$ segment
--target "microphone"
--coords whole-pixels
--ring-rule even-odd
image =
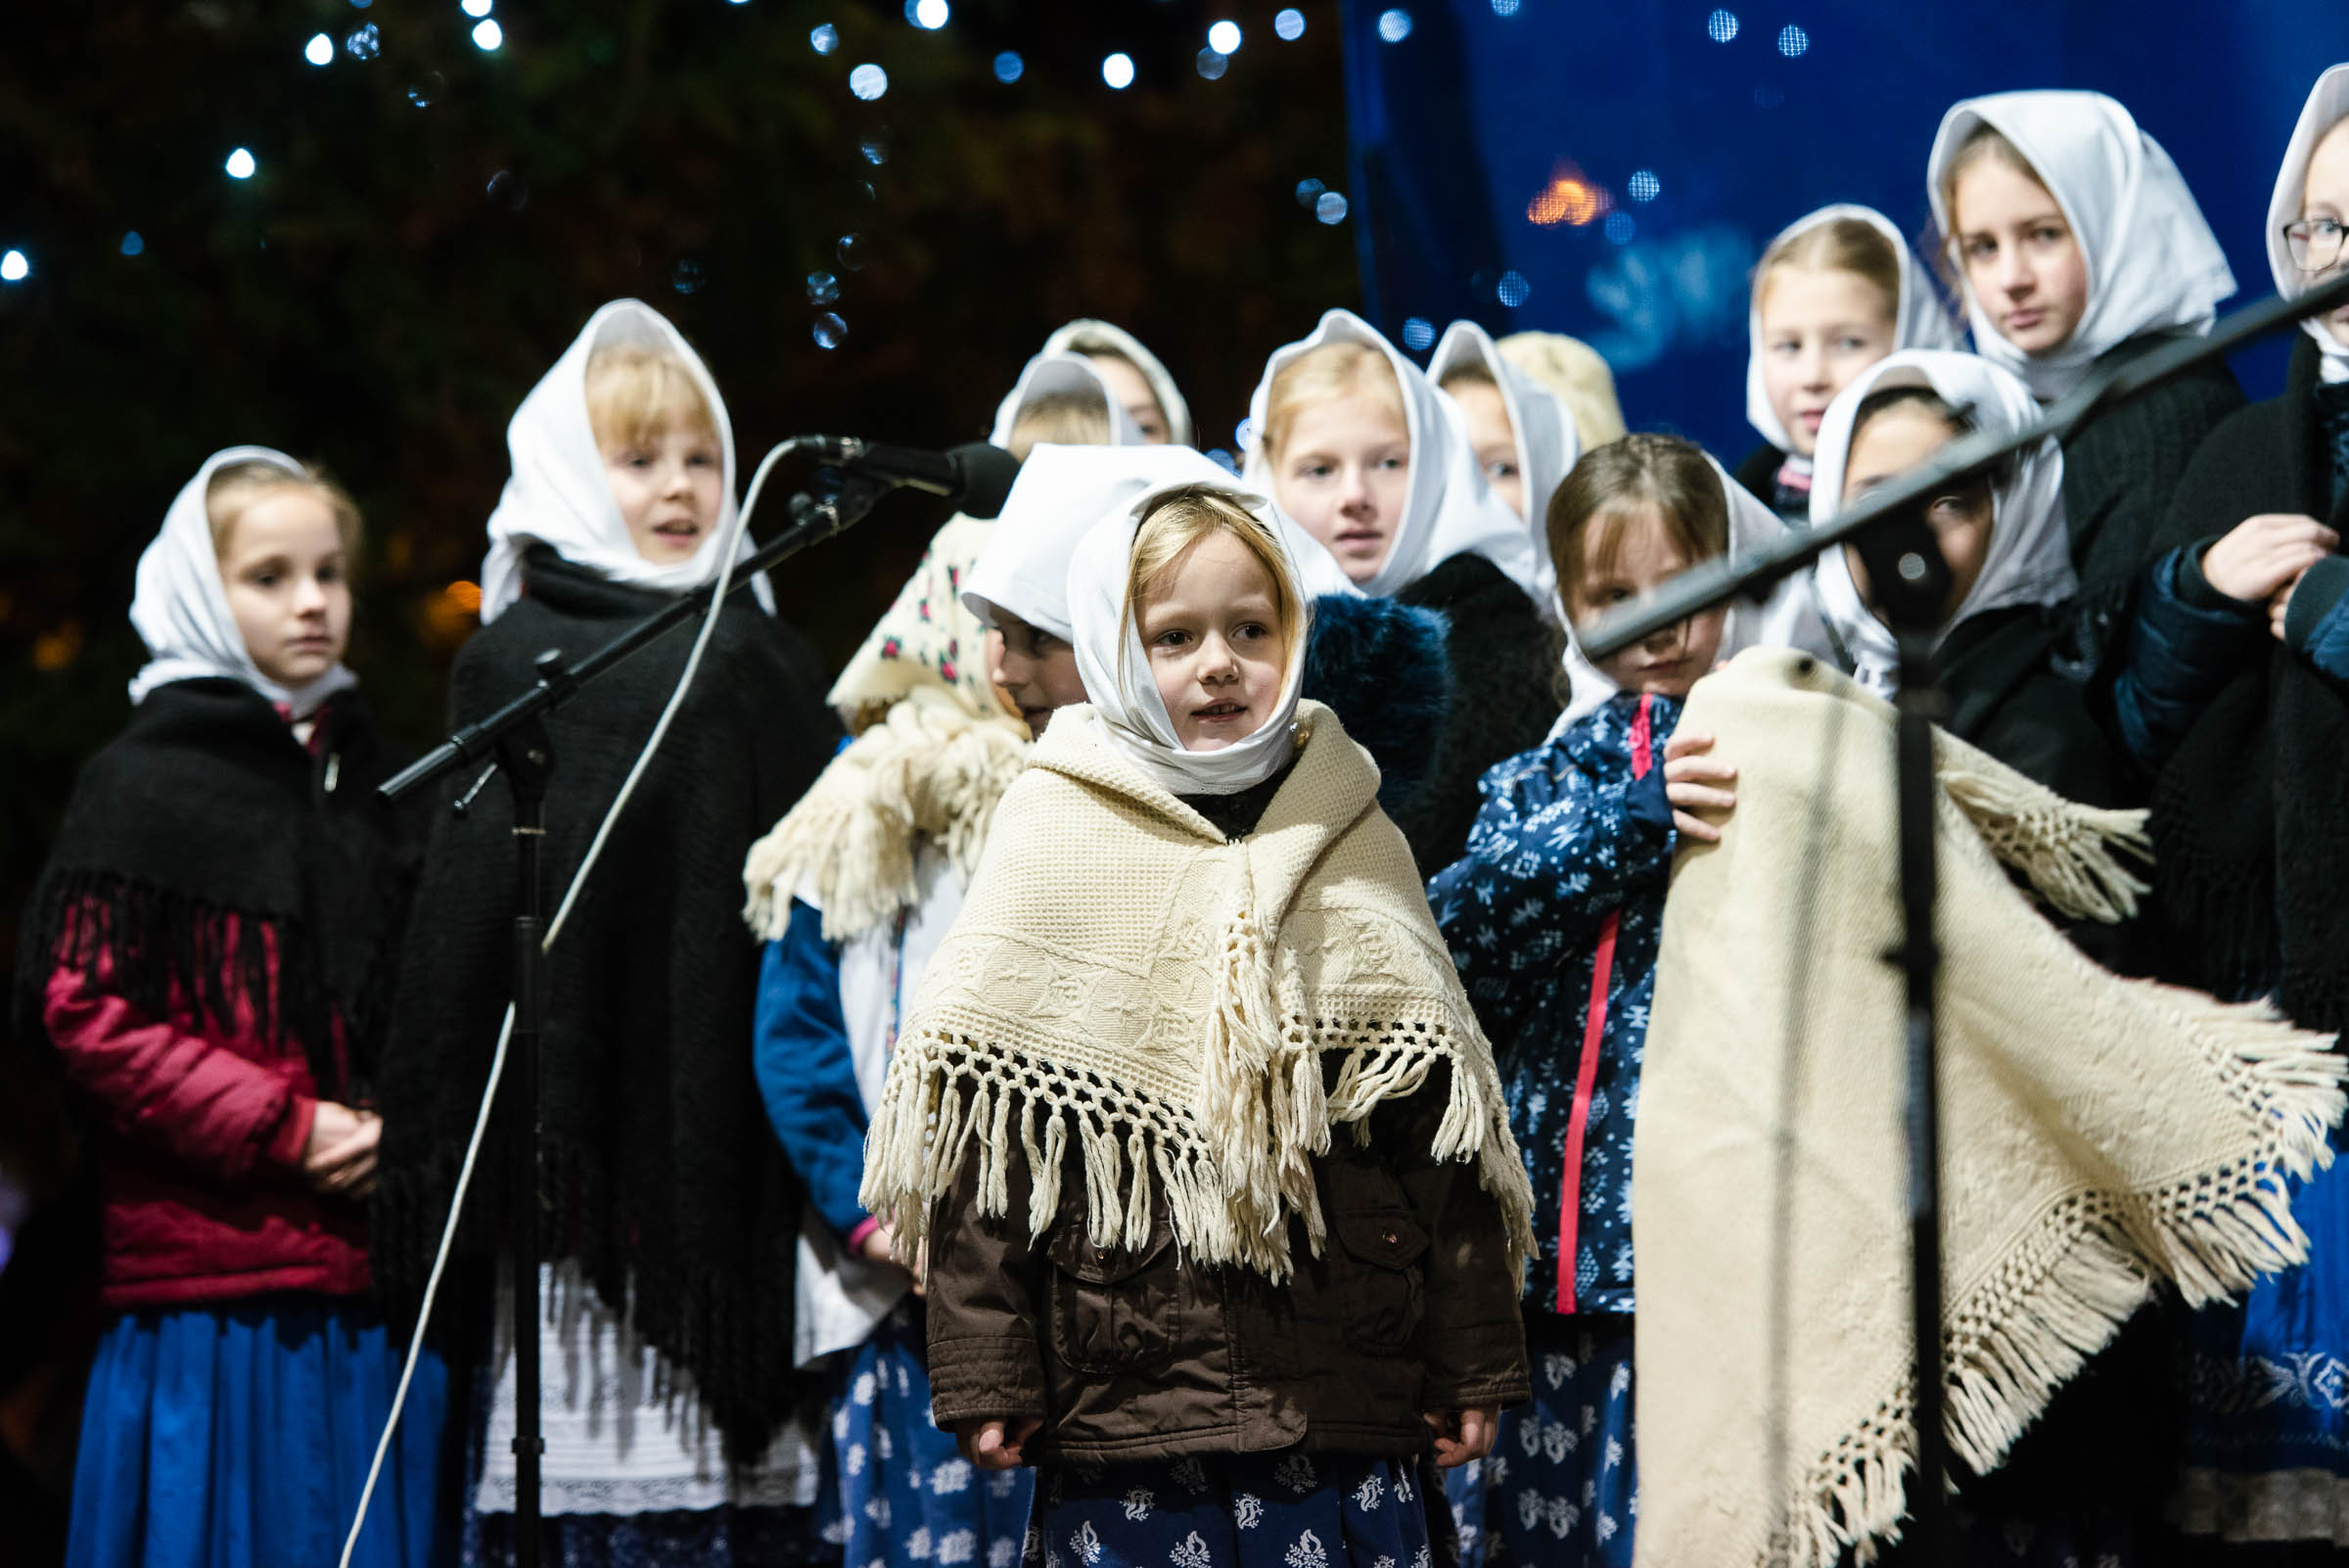
[[[969,515],[986,519],[998,515],[1021,466],[1010,453],[988,442],[971,442],[941,452],[866,441],[853,438],[816,437],[809,443],[815,459],[898,487],[914,488],[945,498]]]

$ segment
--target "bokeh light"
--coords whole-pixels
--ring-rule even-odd
[[[1515,308],[1525,303],[1532,292],[1530,282],[1521,272],[1510,270],[1502,273],[1497,284],[1497,295],[1501,304],[1507,307]]]
[[[852,232],[843,235],[836,245],[836,256],[839,264],[845,269],[851,271],[860,271],[864,265],[866,245],[860,234]]]
[[[1628,182],[1628,193],[1634,202],[1644,203],[1653,201],[1660,193],[1660,180],[1652,170],[1638,169],[1632,174]]]
[[[995,56],[993,63],[993,73],[998,82],[1006,84],[1017,82],[1024,72],[1024,60],[1017,52],[1005,51]]]
[[[1433,323],[1425,318],[1414,316],[1405,319],[1403,327],[1402,338],[1405,346],[1414,351],[1424,351],[1433,346],[1436,335]]]
[[[828,312],[817,317],[811,326],[811,338],[818,347],[829,350],[839,347],[848,335],[848,327],[843,317],[836,313]]]
[[[813,27],[809,34],[810,47],[817,54],[827,56],[835,52],[839,42],[837,30],[833,24],[826,23]]]
[[[381,41],[379,28],[371,22],[353,30],[345,39],[345,49],[352,58],[364,61],[377,58],[380,53]]]
[[[1716,42],[1726,44],[1733,40],[1739,31],[1739,22],[1736,16],[1726,9],[1716,9],[1708,17],[1706,25],[1709,36]]]
[[[1608,240],[1617,245],[1628,244],[1636,234],[1636,223],[1629,212],[1617,211],[1608,216],[1603,227],[1603,232]]]
[[[28,256],[20,249],[10,249],[4,254],[0,254],[0,283],[14,284],[23,282],[29,276],[30,268]]]
[[[891,149],[890,138],[885,128],[868,134],[861,138],[859,145],[861,155],[869,164],[876,166],[885,164],[888,161]]]
[[[1503,19],[1513,17],[1521,11],[1522,0],[1491,0],[1492,9],[1495,15]]]
[[[1318,179],[1309,178],[1299,182],[1295,189],[1295,196],[1300,206],[1311,209],[1316,200],[1328,188]]]
[[[854,68],[849,75],[850,90],[858,100],[875,101],[884,96],[888,89],[888,77],[885,69],[877,64],[865,63]]]
[[[1102,62],[1101,72],[1104,82],[1114,90],[1124,90],[1131,84],[1136,73],[1133,60],[1126,53],[1118,52],[1108,55]]]
[[[1578,227],[1589,224],[1608,210],[1613,204],[1610,194],[1575,169],[1569,167],[1556,174],[1530,202],[1527,210],[1528,220],[1538,226],[1549,227],[1561,224]]]
[[[830,272],[811,272],[806,279],[808,301],[813,305],[821,306],[833,303],[840,298],[840,289],[837,277]]]
[[[136,230],[125,232],[119,246],[119,254],[127,257],[134,257],[143,254],[145,247],[144,239]]]
[[[1196,58],[1196,68],[1200,75],[1207,80],[1220,80],[1228,70],[1229,57],[1211,48],[1201,49]]]
[[[472,30],[472,40],[477,48],[484,52],[494,52],[502,46],[503,38],[502,27],[494,19],[481,21]]]
[[[238,147],[229,154],[224,162],[224,170],[232,179],[245,180],[252,178],[256,171],[257,163],[253,154],[246,147]]]
[[[690,259],[683,259],[678,262],[672,272],[671,285],[675,292],[682,295],[691,295],[700,291],[705,281],[705,271],[699,263]]]
[[[322,68],[331,64],[335,57],[335,45],[328,35],[322,32],[312,36],[304,46],[303,57],[311,66]]]
[[[1316,218],[1321,224],[1332,225],[1340,223],[1346,218],[1349,208],[1347,198],[1342,194],[1335,191],[1325,191],[1315,201],[1313,210]]]
[[[1389,44],[1397,44],[1407,38],[1412,29],[1412,20],[1408,12],[1399,8],[1385,11],[1377,19],[1376,26],[1380,37]]]
[[[1224,20],[1213,23],[1208,30],[1208,45],[1212,50],[1224,55],[1236,53],[1243,40],[1242,30],[1235,22]]]
[[[1305,33],[1307,23],[1302,11],[1289,7],[1277,13],[1272,23],[1275,35],[1283,41],[1295,41]]]
[[[927,30],[937,30],[945,26],[950,18],[950,7],[947,0],[907,0],[905,12],[908,21],[918,27]]]
[[[1807,32],[1798,25],[1789,23],[1778,34],[1777,47],[1780,54],[1789,59],[1799,57],[1806,52],[1810,44]]]
[[[460,0],[460,8],[467,16],[477,19],[487,18],[494,9],[494,0]]]

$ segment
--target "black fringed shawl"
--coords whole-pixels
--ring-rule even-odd
[[[838,738],[818,662],[799,634],[740,596],[724,611],[684,707],[619,822],[550,959],[542,1109],[548,1255],[575,1258],[601,1296],[664,1355],[690,1371],[731,1450],[755,1453],[793,1405],[793,1271],[803,1193],[765,1118],[753,1072],[752,1036],[760,949],[741,919],[741,867],[751,844],[787,810],[826,762]],[[510,796],[494,779],[465,820],[438,810],[419,885],[383,1082],[386,1128],[373,1227],[377,1280],[393,1304],[413,1303],[431,1264],[508,997],[513,865]],[[548,727],[556,765],[547,807],[545,904],[551,915],[677,680],[693,638],[687,626],[619,667],[555,713]],[[532,659],[551,647],[577,659],[664,602],[659,596],[612,583],[538,549],[525,561],[526,595],[465,647],[452,673],[451,719],[470,721],[532,683]],[[459,1247],[477,1262],[492,1256],[502,1234],[504,1154],[493,1138],[469,1199]]]
[[[250,1005],[265,1038],[304,1051],[320,1095],[356,1102],[369,1100],[392,978],[403,899],[412,859],[402,820],[377,804],[372,790],[395,765],[354,693],[337,696],[318,716],[324,737],[313,756],[264,698],[243,683],[223,678],[181,681],[159,687],[134,709],[126,729],[84,766],[23,923],[12,1007],[19,1039],[43,1040],[42,996],[47,978],[62,964],[87,968],[103,953],[113,964],[111,987],[140,1011],[159,1019],[189,1008],[223,1030],[236,1028],[239,1006]],[[270,987],[267,931],[275,934],[278,980]]]
[[[2155,784],[2152,819],[2165,977],[2235,997],[2277,989],[2283,1010],[2305,1027],[2336,1031],[2349,1026],[2349,696],[2291,652],[2270,639],[2265,657],[2239,671],[2211,704]],[[2335,503],[2333,463],[2318,401],[2320,354],[2305,337],[2294,350],[2283,396],[2237,411],[2211,435],[2182,482],[2156,545],[2156,553],[2225,532],[2250,515],[2305,512],[2349,531],[2349,493]]]

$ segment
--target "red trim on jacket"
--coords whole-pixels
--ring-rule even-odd
[[[1559,1251],[1556,1280],[1558,1311],[1565,1315],[1577,1312],[1576,1267],[1583,1162],[1588,1116],[1608,1016],[1608,1002],[1620,917],[1612,911],[1604,919],[1597,942],[1564,1160],[1559,1224]],[[1633,776],[1642,779],[1653,765],[1651,726],[1652,695],[1642,695],[1630,734]]]

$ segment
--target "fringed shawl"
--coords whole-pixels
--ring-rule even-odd
[[[1898,930],[1892,710],[1814,660],[1757,650],[1695,687],[1681,720],[1739,767],[1738,803],[1720,843],[1682,852],[1668,901],[1635,1152],[1641,1564],[1832,1564],[1854,1544],[1863,1562],[1900,1529],[1914,1453],[1902,1105],[1902,982],[1883,950]],[[2142,815],[2076,807],[1945,734],[1937,738],[1945,1299],[1946,1428],[1956,1454],[1977,1472],[1995,1467],[2062,1383],[2168,1278],[2191,1304],[2205,1302],[2307,1257],[2286,1182],[2328,1158],[2325,1132],[2343,1113],[2342,1059],[2265,1010],[2108,974],[2080,955],[2007,878],[2012,867],[2057,914],[2113,921],[2130,913],[2142,887],[2125,860],[2146,853]]]
[[[1473,1161],[1505,1216],[1514,1268],[1530,1244],[1530,1195],[1492,1058],[1428,909],[1405,841],[1374,805],[1377,772],[1326,707],[1302,703],[1298,761],[1251,836],[1233,843],[1106,745],[1084,709],[1063,712],[1003,802],[960,919],[935,957],[904,1024],[868,1142],[862,1203],[894,1221],[903,1246],[921,1239],[928,1210],[977,1150],[980,1212],[1006,1214],[1013,1160],[1023,1158],[1034,1178],[1028,1227],[1040,1235],[1058,1211],[1064,1157],[1081,1153],[1089,1235],[1098,1245],[1141,1246],[1162,1192],[1179,1247],[1202,1264],[1242,1264],[1279,1282],[1289,1273],[1292,1218],[1317,1253],[1325,1234],[1311,1167],[1340,1125],[1360,1129],[1376,1105],[1442,1084],[1449,1098],[1432,1155]]]

